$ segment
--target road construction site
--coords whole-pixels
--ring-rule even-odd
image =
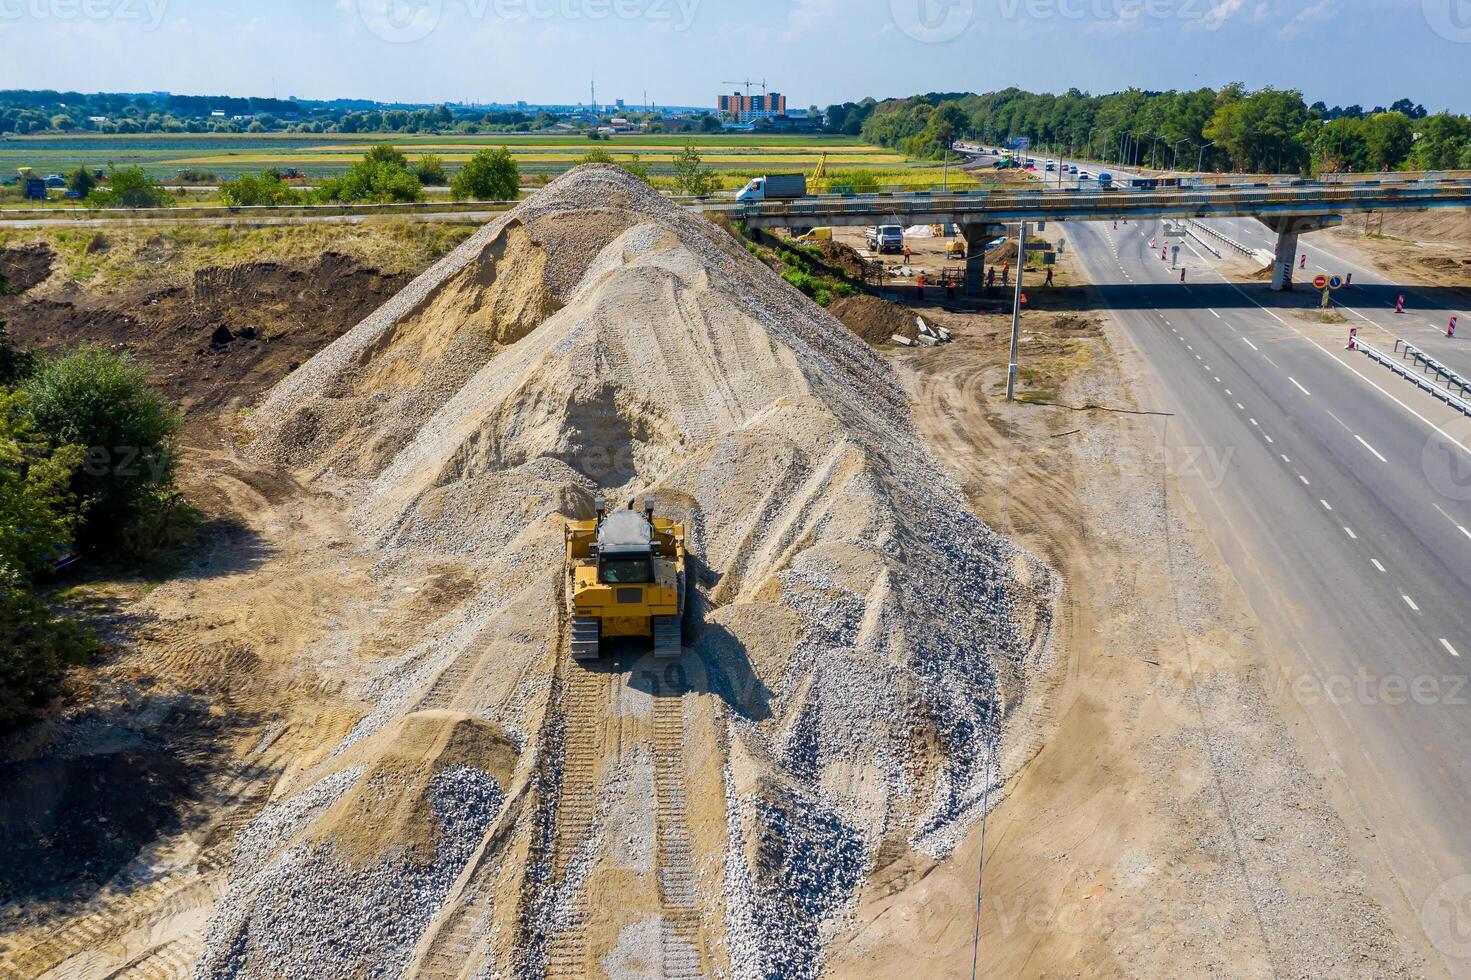
[[[279,382],[220,439],[192,448],[185,485],[236,523],[186,575],[121,605],[119,653],[96,678],[108,706],[74,717],[39,758],[104,758],[171,723],[193,737],[174,819],[91,888],[8,910],[0,972],[7,976],[831,977],[969,976],[973,961],[992,976],[1415,976],[1423,966],[1389,926],[1342,815],[1292,733],[1301,719],[1262,688],[1270,657],[1242,591],[1179,485],[1170,429],[1150,407],[1142,368],[1106,317],[1086,312],[1088,279],[1052,231],[1058,285],[1023,317],[1023,402],[1003,403],[1010,316],[845,300],[893,334],[913,312],[954,339],[935,348],[869,343],[762,266],[725,230],[681,209],[614,167],[578,168],[475,233]],[[640,638],[607,640],[596,662],[574,661],[564,566],[564,523],[593,519],[600,494],[616,509],[653,497],[656,513],[682,521],[688,546],[683,655],[659,660]],[[945,263],[943,237],[914,247],[920,268]]]

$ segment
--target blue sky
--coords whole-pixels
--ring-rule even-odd
[[[474,100],[584,101],[595,72],[599,102],[620,99],[710,105],[731,79],[765,79],[798,106],[938,90],[987,91],[1013,84],[1040,90],[1198,87],[1229,82],[1301,88],[1310,102],[1385,104],[1405,95],[1433,109],[1471,110],[1471,0],[717,0],[258,0],[247,5],[198,0],[0,0],[0,88],[162,91],[198,94],[345,96],[409,101]]]

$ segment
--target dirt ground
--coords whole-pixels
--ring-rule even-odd
[[[1324,233],[1338,247],[1346,246],[1364,259],[1364,263],[1398,279],[1459,289],[1471,302],[1471,291],[1464,286],[1471,273],[1471,211],[1463,209],[1438,209],[1424,212],[1382,213],[1349,216],[1342,225]]]

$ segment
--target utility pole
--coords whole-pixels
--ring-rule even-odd
[[[1006,401],[1011,404],[1015,399],[1015,388],[1018,372],[1020,318],[1024,271],[1026,263],[1027,222],[1023,221],[1020,226],[1017,254],[1017,272],[1015,288]]]

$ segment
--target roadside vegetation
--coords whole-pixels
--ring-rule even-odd
[[[50,359],[17,350],[0,324],[0,730],[20,724],[57,695],[65,668],[88,661],[101,649],[98,641],[79,625],[56,614],[44,601],[44,591],[55,572],[77,558],[154,569],[171,561],[195,535],[198,515],[179,497],[174,485],[175,439],[182,421],[176,409],[148,385],[143,369],[124,356],[88,347]]]
[[[1265,88],[1254,92],[1236,83],[1222,88],[1150,93],[1134,89],[1095,97],[1073,89],[1062,95],[1027,92],[1014,88],[982,95],[938,94],[881,102],[870,100],[829,107],[825,116],[830,131],[861,136],[875,145],[898,149],[918,158],[939,159],[952,136],[959,135],[997,146],[1011,137],[1025,136],[1042,145],[1106,161],[1139,147],[1133,157],[1142,166],[1170,167],[1178,161],[1181,169],[1194,169],[1198,162],[1205,170],[1320,173],[1471,168],[1471,117],[1448,113],[1429,115],[1424,107],[1404,98],[1387,107],[1307,105],[1300,91]]]

